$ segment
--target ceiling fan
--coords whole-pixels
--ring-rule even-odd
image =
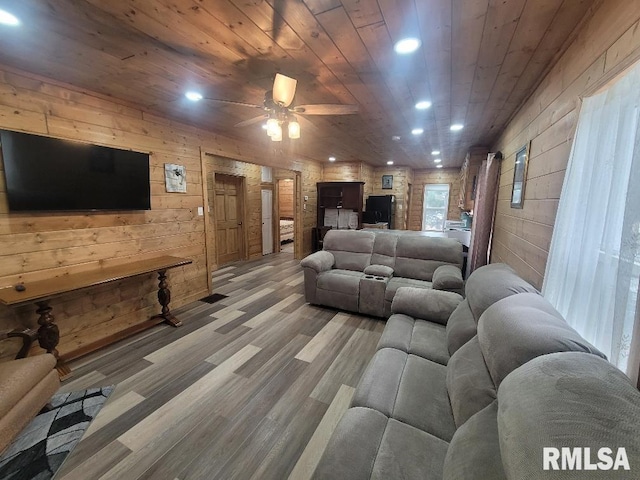
[[[272,90],[267,91],[262,105],[218,99],[206,99],[210,101],[259,109],[266,111],[262,115],[237,123],[235,127],[243,127],[266,121],[267,132],[273,141],[282,141],[282,126],[287,124],[290,139],[300,138],[300,125],[295,119],[295,115],[349,115],[358,113],[358,105],[328,104],[292,105],[296,90],[297,80],[278,73],[275,77]]]

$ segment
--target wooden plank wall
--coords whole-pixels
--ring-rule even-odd
[[[424,191],[426,184],[441,184],[446,183],[450,185],[450,190],[448,214],[447,218],[450,220],[460,220],[460,215],[461,211],[458,206],[458,201],[460,189],[460,173],[459,169],[427,169],[423,170],[416,170],[413,172],[412,195],[410,209],[408,230],[422,230],[422,222]]]
[[[312,250],[312,231],[317,225],[317,183],[323,181],[323,165],[314,163],[307,163],[302,171],[302,196],[309,199],[303,202],[303,210],[302,214],[303,220],[303,256],[310,254]]]
[[[292,169],[302,173],[302,192],[310,198],[304,217],[303,255],[311,251],[311,228],[315,226],[316,182],[322,179],[322,166],[315,162],[274,151],[270,155],[258,139],[254,145],[188,126],[94,94],[85,92],[12,69],[0,68],[0,128],[15,130],[151,153],[151,210],[139,212],[8,214],[2,164],[0,160],[0,287],[61,275],[163,254],[177,255],[191,258],[194,264],[170,271],[169,277],[172,293],[171,307],[176,308],[208,294],[208,278],[205,239],[205,217],[197,215],[197,207],[205,205],[202,166],[210,155],[201,156],[202,150],[219,156]],[[56,298],[52,303],[61,334],[60,353],[64,354],[139,323],[157,312],[157,280],[153,274]],[[35,326],[34,307],[11,308],[0,306],[0,332],[23,326]],[[166,194],[164,184],[164,162],[187,166],[188,194]],[[0,341],[0,359],[16,353],[18,344]],[[208,238],[207,243],[215,246],[214,238]],[[251,237],[255,245],[257,237],[255,231]]]
[[[405,220],[406,198],[409,178],[413,169],[406,167],[399,167],[389,166],[375,168],[373,174],[373,188],[372,195],[395,195],[396,204],[395,221],[395,229],[406,229]],[[382,189],[382,175],[393,175],[393,189]]]
[[[499,194],[491,261],[508,263],[523,277],[539,288],[542,286],[555,218],[580,106],[580,98],[590,94],[640,57],[640,5],[639,1],[607,0],[587,19],[573,42],[542,81],[536,90],[508,125],[492,149],[502,151],[505,157],[502,163]],[[524,209],[510,209],[515,151],[527,142],[531,143]]]
[[[45,213],[9,214],[5,191],[0,191],[0,286],[33,281],[164,254],[193,258],[194,264],[170,271],[169,277],[172,293],[172,307],[177,307],[207,294],[204,217],[197,215],[197,207],[202,205],[202,186],[199,140],[189,129],[181,130],[146,118],[142,111],[57,86],[26,75],[0,71],[0,128],[22,131],[151,153],[151,211],[59,214]],[[147,319],[157,310],[157,281],[152,274],[56,298],[51,305],[62,336],[59,352],[63,354]],[[0,307],[0,328],[5,331],[21,325],[34,326],[36,319],[32,305],[22,308]],[[164,183],[164,163],[175,163],[187,166],[187,194],[166,194]],[[0,190],[6,187],[2,180]]]
[[[279,191],[278,189],[279,200],[279,218],[293,218],[294,214],[294,182],[289,179],[283,179],[278,181]]]
[[[373,167],[363,162],[343,162],[333,164],[325,165],[323,169],[323,181],[364,181],[364,201],[370,195],[396,195],[396,229],[406,229],[405,220],[406,199],[408,184],[413,174],[412,169],[408,167]],[[382,188],[382,175],[393,175],[393,189],[386,190]]]

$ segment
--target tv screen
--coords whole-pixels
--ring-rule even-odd
[[[0,130],[0,141],[5,173],[7,194],[10,211],[75,211],[102,210],[144,210],[150,208],[149,155],[141,153],[9,131]]]

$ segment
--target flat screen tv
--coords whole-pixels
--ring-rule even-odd
[[[10,131],[0,130],[0,140],[6,183],[9,211],[82,211],[105,210],[146,210],[150,208],[149,155],[141,153]]]

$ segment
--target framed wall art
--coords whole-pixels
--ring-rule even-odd
[[[382,175],[382,189],[393,189],[393,175]]]
[[[172,193],[186,193],[187,189],[186,172],[185,166],[173,164],[164,164],[165,170],[165,181],[166,191]]]

